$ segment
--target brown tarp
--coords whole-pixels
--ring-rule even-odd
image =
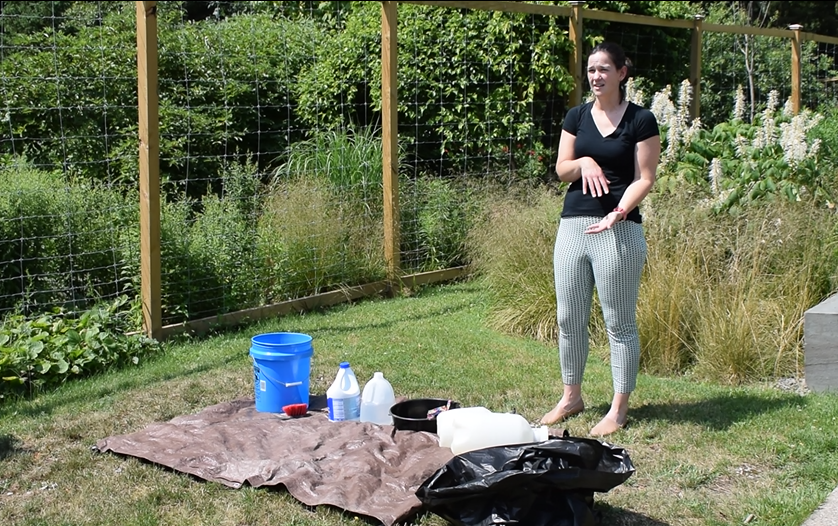
[[[206,480],[237,488],[246,483],[254,487],[283,485],[294,498],[309,506],[330,505],[358,514],[376,518],[388,526],[407,520],[421,510],[421,504],[415,493],[419,486],[453,457],[450,449],[439,447],[437,434],[416,431],[394,431],[394,427],[356,422],[329,422],[320,397],[313,397],[308,416],[290,419],[286,415],[256,412],[253,399],[243,399],[211,406],[195,414],[177,417],[165,423],[153,424],[138,432],[108,437],[97,442],[96,449],[140,458]]]

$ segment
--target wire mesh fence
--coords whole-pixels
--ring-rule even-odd
[[[560,132],[559,107],[570,79],[566,71],[568,44],[560,35],[562,28],[551,16],[515,13],[501,18],[491,11],[446,8],[421,5],[403,5],[399,7],[399,142],[402,149],[401,168],[406,180],[401,192],[404,239],[402,259],[406,267],[421,270],[465,262],[460,242],[474,217],[470,197],[490,186],[504,186],[515,180],[541,182],[549,178],[550,151]]]
[[[726,121],[733,116],[737,94],[741,90],[745,97],[746,109],[745,117],[750,121],[766,105],[770,91],[776,91],[782,105],[791,97],[791,54],[789,40],[784,38],[726,33],[710,33],[705,36],[703,52],[705,58],[702,92],[702,114],[707,115],[706,124],[710,126]]]
[[[813,110],[818,110],[825,107],[834,106],[838,103],[838,74],[835,67],[838,63],[838,42],[819,42],[811,41],[805,43],[802,50],[804,66],[806,72],[803,76],[802,92],[801,96],[806,107]]]
[[[74,3],[69,8],[59,9],[61,2],[44,2],[34,7],[35,11],[16,12],[12,3],[6,2],[0,18],[0,92],[2,96],[0,147],[2,162],[0,189],[0,311],[49,309],[56,306],[80,308],[94,299],[110,299],[130,288],[131,279],[122,272],[125,255],[122,248],[128,245],[136,228],[137,189],[126,175],[136,163],[137,109],[134,22],[128,17],[121,28],[101,23],[110,3]]]
[[[156,5],[159,115],[161,218],[159,240],[162,324],[171,324],[233,312],[385,279],[385,201],[382,185],[382,16],[380,2],[145,2]],[[123,294],[136,294],[141,284],[139,193],[136,2],[6,2],[0,15],[0,126],[0,311],[78,308]],[[463,3],[407,2],[398,4],[398,193],[400,273],[406,274],[441,270],[467,264],[463,242],[485,190],[520,183],[542,184],[552,180],[558,138],[575,78],[568,68],[574,44],[567,37],[568,15],[522,12],[511,3]],[[729,118],[741,86],[756,113],[773,89],[784,102],[792,94],[789,38],[707,31],[702,40],[701,119],[711,125]],[[691,29],[594,19],[585,21],[583,39],[587,49],[600,38],[620,43],[634,64],[634,75],[648,105],[655,92],[690,78]],[[836,43],[805,41],[802,50],[801,105],[812,109],[836,103]],[[9,8],[10,4],[30,4],[28,10]]]
[[[682,81],[690,79],[691,29],[647,26],[630,23],[591,20],[585,22],[585,36],[590,40],[603,40],[617,43],[622,47],[632,64],[631,73],[636,89],[642,91],[642,101],[648,106],[654,94],[669,85],[675,90]],[[584,57],[592,46],[588,45]]]

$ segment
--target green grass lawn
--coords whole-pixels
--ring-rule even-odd
[[[310,508],[299,503],[282,490],[246,487],[236,490],[199,480],[128,457],[95,453],[90,448],[101,438],[142,430],[148,424],[199,411],[206,406],[253,395],[250,337],[261,332],[286,331],[307,333],[314,337],[310,391],[324,395],[342,361],[348,359],[362,384],[382,370],[399,397],[450,397],[467,406],[481,405],[498,412],[515,410],[534,422],[555,404],[562,390],[555,346],[498,333],[486,328],[487,299],[477,282],[424,289],[412,297],[366,301],[321,312],[283,317],[210,338],[173,342],[163,356],[133,368],[67,384],[57,391],[0,406],[0,525],[148,524],[213,525],[277,524],[306,526],[363,523],[362,519],[329,507]],[[768,385],[729,387],[698,383],[688,378],[660,378],[641,375],[632,403],[630,427],[613,436],[610,441],[628,450],[637,471],[627,482],[608,493],[594,496],[605,525],[740,525],[751,515],[751,525],[795,526],[802,523],[838,483],[838,395],[798,394]],[[603,416],[611,397],[611,376],[604,349],[593,349],[583,390],[587,411],[563,424],[574,436],[583,436]],[[440,526],[447,523],[435,515],[424,515],[414,523],[423,526]]]

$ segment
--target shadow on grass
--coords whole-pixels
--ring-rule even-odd
[[[594,507],[595,511],[599,516],[599,524],[611,526],[669,526],[668,524],[641,514],[611,506],[605,503],[596,502]]]
[[[674,423],[692,423],[707,427],[714,430],[725,430],[733,425],[750,419],[755,416],[776,411],[791,406],[809,404],[807,399],[791,395],[778,398],[768,398],[741,393],[737,394],[711,397],[704,400],[692,402],[665,402],[646,404],[630,409],[630,419],[636,421],[659,421],[664,420]],[[608,411],[608,406],[603,406],[603,410]]]
[[[20,440],[13,436],[12,435],[0,434],[0,462],[18,454],[27,453],[30,451],[20,447]]]

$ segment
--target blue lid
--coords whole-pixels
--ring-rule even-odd
[[[340,368],[349,368],[350,366],[349,362],[348,362],[345,361],[340,363]]]

